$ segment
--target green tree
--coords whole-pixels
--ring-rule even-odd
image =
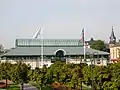
[[[104,42],[105,41],[100,40],[96,40],[92,42],[90,46],[92,49],[100,50],[101,51],[105,51],[106,50],[106,46]]]
[[[1,43],[0,45],[0,54],[3,54],[4,52],[4,47]]]
[[[70,87],[76,89],[80,88],[81,90],[82,88],[82,84],[84,84],[87,86],[96,86],[94,87],[98,90],[120,90],[120,63],[110,64],[106,66],[96,66],[92,65],[89,66],[85,64],[69,64],[71,63],[66,64],[59,61],[57,62],[56,62],[49,67],[48,68],[44,66],[43,68],[37,68],[32,70],[29,66],[21,62],[15,63],[17,64],[12,64],[8,62],[2,63],[0,63],[0,79],[6,79],[6,78],[12,81],[17,84],[21,82],[21,80],[24,82],[34,82],[38,84],[39,86],[50,85],[56,82],[60,83],[60,85],[65,85],[63,86]]]

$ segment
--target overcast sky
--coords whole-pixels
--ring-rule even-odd
[[[4,44],[5,48],[9,48],[14,46],[14,42],[16,38],[28,38],[32,37],[37,30],[37,29],[41,27],[44,28],[44,38],[48,39],[50,38],[54,39],[58,38],[63,39],[79,39],[80,37],[81,29],[84,27],[86,31],[86,37],[87,41],[90,37],[94,37],[96,39],[101,39],[107,41],[109,40],[109,38],[111,31],[112,25],[115,25],[114,30],[117,37],[118,38],[120,38],[120,0],[0,0],[0,44]]]

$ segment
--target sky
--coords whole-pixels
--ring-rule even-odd
[[[120,37],[120,9],[120,0],[0,0],[0,44],[3,44],[5,48],[10,48],[15,46],[15,39],[18,38],[32,38],[37,30],[40,28],[43,28],[43,35],[45,39],[79,39],[80,37],[82,27],[83,28],[85,28],[85,32],[86,36],[85,35],[86,40],[88,40],[92,37],[96,39],[101,39],[107,42],[109,41],[110,33],[111,35],[112,26],[114,26],[114,31],[117,38],[118,40]]]

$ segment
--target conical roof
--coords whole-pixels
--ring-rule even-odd
[[[108,43],[112,44],[115,44],[116,42],[116,38],[113,30],[113,26],[112,25],[112,30],[110,38],[110,42]]]
[[[110,38],[111,39],[116,39],[113,29],[113,26],[112,28],[112,32]]]

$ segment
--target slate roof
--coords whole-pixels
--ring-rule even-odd
[[[113,26],[112,28],[112,32],[110,38],[110,40],[109,44],[115,44],[116,42],[116,38],[113,30]]]
[[[1,56],[31,56],[36,55],[37,56],[41,54],[41,48],[39,47],[16,47],[16,48]],[[60,49],[65,51],[66,53],[66,55],[83,55],[84,54],[84,50],[83,47],[45,47],[43,48],[44,50],[44,55],[55,55],[55,52]],[[90,52],[92,54],[95,52],[97,52],[101,55],[109,55],[109,53],[101,51],[95,50],[90,48],[86,48],[86,52]]]

